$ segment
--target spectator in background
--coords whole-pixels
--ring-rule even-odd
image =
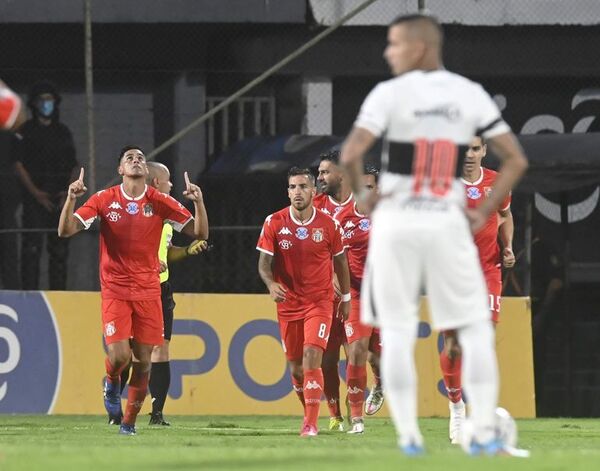
[[[78,166],[75,155],[75,148],[70,130],[60,122],[59,109],[61,98],[53,83],[46,81],[41,81],[32,86],[27,103],[33,116],[20,129],[20,139],[15,156],[15,170],[23,187],[23,227],[27,229],[54,229],[49,232],[25,232],[22,239],[21,266],[22,288],[34,290],[39,289],[39,272],[41,253],[45,234],[48,254],[49,288],[53,290],[66,290],[68,247],[68,239],[58,238],[55,229],[58,224],[60,212],[66,197],[65,189],[71,181],[75,180]]]

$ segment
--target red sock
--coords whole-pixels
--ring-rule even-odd
[[[120,376],[122,372],[126,365],[119,368],[115,368],[110,361],[107,356],[105,359],[105,366],[107,377],[108,382],[120,384]]]
[[[341,417],[340,402],[340,395],[339,390],[340,384],[340,380],[336,363],[333,367],[328,367],[323,369],[322,372],[324,379],[324,394],[327,400],[327,403],[331,417]]]
[[[372,372],[374,377],[374,383],[376,387],[381,388],[382,386],[380,371],[378,366],[371,365]]]
[[[149,371],[143,372],[141,370],[140,363],[133,363],[132,374],[129,382],[128,399],[125,413],[123,419],[123,423],[130,425],[135,425],[136,418],[142,406],[147,393],[149,380]]]
[[[292,378],[292,386],[298,397],[304,408],[305,402],[303,390],[303,381],[298,381],[293,375]]]
[[[460,355],[450,360],[444,349],[440,354],[440,364],[444,379],[445,386],[448,394],[448,398],[451,402],[456,403],[462,399],[461,378],[461,367],[462,361]]]
[[[357,366],[348,364],[347,369],[348,400],[350,405],[351,417],[354,418],[359,418],[363,416],[364,397],[367,381],[367,373],[366,366]]]
[[[321,368],[304,370],[304,384],[303,384],[305,403],[305,423],[312,425],[316,427],[319,415],[321,395],[323,391],[323,384],[324,380]]]

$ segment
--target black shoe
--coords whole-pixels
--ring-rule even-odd
[[[153,425],[170,426],[170,423],[164,420],[162,412],[158,412],[150,413],[150,418],[149,425]]]
[[[114,415],[110,415],[109,413],[108,424],[111,425],[120,425],[122,421],[123,416],[122,414]]]

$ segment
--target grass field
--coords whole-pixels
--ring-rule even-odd
[[[173,426],[157,428],[147,426],[147,417],[140,417],[137,437],[118,436],[116,427],[106,425],[104,417],[94,416],[2,416],[0,420],[0,470],[67,470],[76,469],[86,471],[116,469],[156,470],[187,469],[286,471],[345,470],[458,470],[512,471],[523,470],[600,470],[600,420],[584,419],[540,419],[519,421],[520,446],[532,450],[531,459],[501,458],[472,458],[464,455],[460,449],[449,445],[447,437],[447,419],[422,419],[421,426],[427,441],[427,456],[414,459],[405,458],[396,450],[393,428],[388,418],[370,418],[367,422],[367,432],[361,436],[351,436],[344,433],[322,432],[319,437],[304,439],[298,437],[300,419],[296,417],[245,416],[241,417],[168,417]],[[325,420],[321,419],[321,426],[325,429]]]

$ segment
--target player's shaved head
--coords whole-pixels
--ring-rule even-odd
[[[397,17],[390,25],[390,27],[402,25],[406,28],[409,35],[412,39],[419,40],[431,46],[436,47],[441,49],[443,45],[443,31],[441,26],[435,17],[423,14],[412,14]]]
[[[151,161],[146,163],[149,172],[146,179],[147,183],[151,183],[154,178],[159,178],[163,175],[170,175],[169,169],[163,164],[158,162]]]

